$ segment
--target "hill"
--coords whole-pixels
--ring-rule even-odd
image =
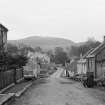
[[[8,40],[8,44],[9,43],[17,45],[21,45],[24,44],[30,46],[34,48],[39,46],[43,49],[45,50],[54,49],[56,47],[63,47],[64,48],[69,47],[73,45],[75,45],[75,43],[73,41],[62,38],[47,37],[31,36],[33,37],[29,37],[19,40]]]

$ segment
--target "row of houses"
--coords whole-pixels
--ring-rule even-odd
[[[98,79],[104,77],[105,77],[105,37],[104,35],[104,40],[99,46],[94,49],[89,50],[84,56],[81,56],[79,60],[78,59],[76,66],[77,64],[77,73],[80,74],[93,73],[94,77],[94,78]]]

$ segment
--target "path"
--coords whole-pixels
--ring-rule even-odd
[[[105,101],[104,96],[105,98],[105,93],[101,91],[97,91],[96,89],[92,89],[84,88],[80,83],[65,79],[61,78],[60,76],[63,71],[62,69],[58,69],[57,72],[53,74],[50,78],[42,79],[38,80],[37,82],[35,81],[32,86],[32,87],[29,88],[23,96],[16,100],[17,101],[12,104],[15,105],[105,105]]]

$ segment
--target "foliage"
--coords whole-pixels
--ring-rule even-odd
[[[18,47],[12,44],[8,43],[7,46],[7,52],[10,53],[17,53],[18,51]]]
[[[61,47],[56,47],[55,50],[55,54],[62,52],[63,52],[63,48]]]
[[[21,47],[18,47],[12,44],[8,43],[7,46],[7,52],[10,53],[16,53],[14,54],[20,53],[24,55],[25,53],[25,55],[29,52],[27,51],[35,52],[35,51],[32,47],[25,45],[21,45]]]
[[[53,51],[51,50],[49,50],[46,52],[48,56],[49,56],[53,55]]]
[[[72,46],[70,52],[69,53],[71,57],[73,56],[77,56],[78,57],[82,54],[83,55],[87,53],[85,52],[87,52],[91,49],[96,47],[101,43],[97,41],[88,40],[87,42],[82,45],[78,46]]]
[[[21,54],[23,55],[27,55],[29,50],[31,52],[35,52],[35,51],[32,47],[26,46],[24,46],[24,47],[20,49]]]
[[[35,51],[38,52],[42,52],[42,48],[38,46],[38,47],[35,48]]]
[[[55,57],[53,53],[50,57],[50,62],[54,62]]]
[[[56,64],[60,64],[64,65],[65,63],[68,59],[67,53],[63,50],[63,48],[58,47],[56,48],[55,49],[55,55],[54,60]]]
[[[22,55],[17,55],[11,56],[13,55],[8,55],[7,58],[7,65],[8,69],[17,68],[22,68],[20,67],[25,66],[26,62],[27,64],[28,58],[26,56]]]
[[[18,47],[11,44],[8,44],[7,47],[7,52],[1,53],[0,56],[0,68],[5,67],[7,67],[7,71],[9,69],[16,68],[20,68],[26,64],[28,60],[28,57],[27,56],[23,54],[21,49],[18,49]]]
[[[52,50],[48,50],[47,53],[47,54],[50,58],[50,62],[54,62],[54,54]]]

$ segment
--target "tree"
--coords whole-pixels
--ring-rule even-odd
[[[35,51],[38,52],[42,52],[42,48],[38,46],[38,47],[35,48]]]
[[[7,61],[7,68],[9,69],[16,68],[14,69],[19,68],[23,67],[21,66],[25,66],[25,65],[28,61],[28,57],[23,55],[12,55],[8,54],[6,59]]]
[[[18,51],[18,47],[12,44],[8,43],[7,46],[7,52],[10,53],[17,53]]]
[[[85,43],[79,46],[72,46],[70,52],[69,53],[71,57],[76,56],[76,57],[80,57],[81,53],[83,55],[87,53],[90,49],[95,48],[101,43],[97,41],[93,41],[91,40],[93,39],[89,40]]]
[[[61,47],[56,47],[55,50],[55,54],[60,53],[58,52],[63,52],[63,48]]]
[[[47,54],[50,58],[50,62],[54,62],[54,54],[52,50],[49,50],[46,52]]]
[[[55,57],[53,53],[50,57],[50,62],[53,62],[54,64],[55,59],[54,61]]]
[[[26,46],[22,47],[24,48],[20,48],[20,50],[19,50],[21,54],[26,55],[27,55],[29,50],[31,52],[35,52],[35,51],[32,47]]]
[[[10,44],[8,44],[7,49],[8,52],[6,53],[4,53],[3,57],[3,61],[1,61],[2,65],[7,65],[8,70],[9,69],[16,68],[21,68],[22,66],[26,66],[24,65],[28,62],[28,58],[26,54],[22,52],[25,52],[27,50],[28,51],[29,50],[33,51],[34,50],[30,47],[26,47],[26,45],[24,48],[20,48],[20,50],[17,46]],[[1,55],[0,58],[2,57]]]
[[[51,50],[49,50],[46,52],[49,57],[52,55],[53,55],[53,51]]]
[[[65,63],[68,59],[67,53],[62,50],[64,49],[60,47],[56,47],[58,48],[55,48],[55,55],[54,60],[56,64],[60,64],[64,65]]]

